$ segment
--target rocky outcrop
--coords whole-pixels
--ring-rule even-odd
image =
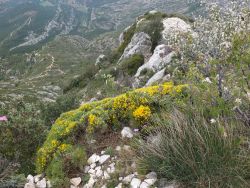
[[[150,86],[154,83],[162,79],[165,75],[165,69],[167,68],[165,68],[159,71],[150,78],[147,82],[145,86]]]
[[[171,17],[173,18],[167,18],[162,21],[163,22],[164,30],[162,32],[163,39],[168,40],[180,34],[191,33],[192,35],[194,34],[190,25],[183,20],[179,18],[175,17]]]
[[[143,32],[138,32],[140,33],[136,33],[132,38],[131,41],[125,49],[123,54],[120,58],[118,62],[120,62],[125,59],[129,58],[134,55],[136,54],[143,55],[146,61],[152,54],[151,53],[151,45],[152,47],[151,37],[147,34]]]
[[[160,70],[166,66],[166,65],[170,63],[172,59],[175,54],[167,45],[163,44],[158,46],[157,46],[154,51],[154,53],[150,58],[148,62],[143,65],[138,69],[136,75],[135,73],[135,77],[139,77],[141,73],[142,70],[146,69],[150,69],[154,71],[155,72]]]

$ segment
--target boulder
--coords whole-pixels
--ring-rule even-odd
[[[124,184],[120,183],[114,188],[122,188],[124,186],[122,185]]]
[[[40,174],[35,176],[34,177],[34,182],[36,183],[41,180],[42,176],[42,174]]]
[[[47,184],[46,180],[44,177],[43,179],[37,182],[36,187],[37,188],[46,188]]]
[[[34,183],[34,177],[32,175],[28,175],[27,178],[28,183]]]
[[[145,86],[150,86],[156,82],[160,81],[161,80],[162,80],[165,75],[165,68],[159,71],[150,78],[147,82]]]
[[[132,138],[133,136],[133,131],[128,127],[124,127],[121,132],[122,138]]]
[[[172,59],[175,55],[175,53],[171,48],[164,44],[161,44],[156,47],[153,54],[150,58],[148,62],[145,63],[145,64],[138,68],[137,73],[136,71],[135,77],[139,77],[141,73],[142,70],[147,69],[152,70],[155,72],[160,70],[164,68],[165,68],[166,65],[170,63]]]
[[[101,56],[100,54],[96,60],[95,65],[96,66],[100,68],[102,68],[108,65],[109,63],[107,58],[104,54],[101,54]]]
[[[123,54],[120,58],[118,62],[120,62],[125,59],[129,58],[134,55],[136,54],[141,55],[143,55],[146,60],[151,56],[151,45],[152,47],[151,37],[147,34],[143,32],[142,32],[134,34],[134,35],[131,40],[131,41],[125,49]]]
[[[137,178],[133,178],[130,184],[130,187],[133,188],[139,188],[141,183],[141,180]]]
[[[76,177],[78,178],[74,178],[70,179],[70,183],[75,186],[77,187],[77,185],[78,187],[81,182],[82,181],[80,177]]]
[[[166,18],[162,21],[164,29],[163,28],[162,35],[163,39],[168,40],[180,34],[191,33],[193,36],[194,34],[190,25],[183,20],[177,17],[173,17],[171,18]]]

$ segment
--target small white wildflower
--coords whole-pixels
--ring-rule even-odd
[[[134,132],[139,132],[139,129],[134,129]]]
[[[203,82],[206,82],[211,84],[212,82],[208,76]]]
[[[210,122],[212,124],[216,123],[216,120],[215,119],[211,119]]]

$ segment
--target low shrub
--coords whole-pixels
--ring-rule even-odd
[[[144,59],[143,55],[140,55],[136,54],[130,57],[131,58],[126,59],[122,62],[121,62],[120,66],[122,71],[125,73],[126,73],[130,76],[131,76],[135,75],[139,67],[143,65],[144,63]]]
[[[120,129],[122,124],[133,118],[132,114],[142,105],[153,113],[155,108],[159,105],[156,101],[167,96],[171,97],[175,97],[183,92],[187,85],[182,85],[174,86],[173,83],[166,83],[166,84],[144,88],[138,89],[113,98],[107,98],[103,100],[84,104],[78,109],[62,114],[60,118],[58,118],[52,127],[43,146],[39,150],[37,154],[37,172],[40,173],[44,171],[54,158],[55,155],[62,153],[61,146],[63,144],[75,145],[76,140],[71,138],[80,132],[85,133],[85,136],[91,136],[101,132],[102,133],[113,130]]]
[[[138,142],[139,149],[137,149],[139,158],[139,168],[143,171],[156,171],[159,177],[177,181],[187,187],[248,187],[250,171],[250,150],[247,141],[250,135],[249,129],[243,126],[240,122],[235,120],[217,119],[216,122],[210,122],[200,113],[193,113],[190,109],[183,113],[179,111],[175,110],[171,113],[167,113],[159,119],[155,121],[157,128],[150,135],[146,141]]]

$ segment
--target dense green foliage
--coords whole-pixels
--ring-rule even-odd
[[[122,71],[125,73],[126,73],[130,76],[136,75],[134,74],[137,72],[138,68],[144,64],[144,57],[142,55],[138,55],[136,54],[130,57],[131,58],[126,59],[122,62],[121,62],[120,66]]]

